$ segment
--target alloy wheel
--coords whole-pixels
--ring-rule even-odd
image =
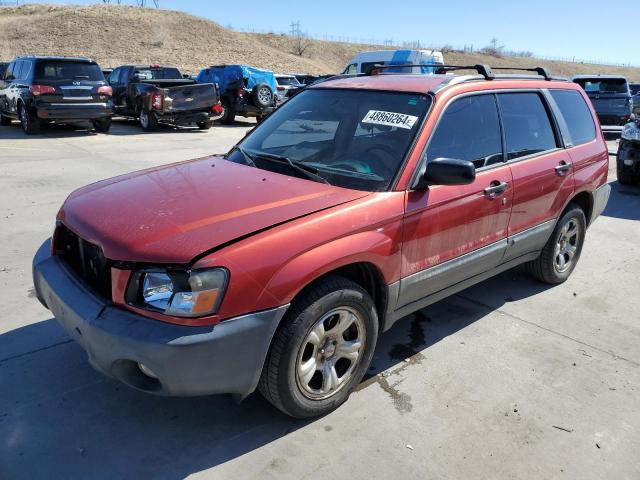
[[[574,258],[577,252],[580,238],[580,231],[577,220],[575,218],[571,218],[560,231],[554,253],[554,265],[557,272],[563,273],[571,268]]]

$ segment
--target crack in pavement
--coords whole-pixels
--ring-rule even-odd
[[[36,349],[7,357],[0,359],[0,364],[4,363],[8,361],[24,357],[29,355],[35,353],[62,345],[67,344],[74,341],[73,339],[63,341]]]
[[[582,341],[560,332],[554,330],[505,311],[482,302],[457,293],[456,296],[473,304],[486,309],[497,312],[516,320],[538,328],[545,331],[564,338],[610,356],[618,360],[623,360],[636,367],[640,367],[640,363],[604,349]]]

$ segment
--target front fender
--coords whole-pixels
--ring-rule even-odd
[[[400,243],[397,236],[400,230],[399,223],[371,231],[362,232],[337,239],[328,243],[323,244],[305,252],[293,258],[281,267],[274,275],[257,303],[261,304],[267,299],[271,300],[275,298],[281,304],[290,303],[297,294],[308,285],[325,274],[345,266],[356,263],[367,263],[373,265],[379,272],[386,285],[396,282],[400,276]]]

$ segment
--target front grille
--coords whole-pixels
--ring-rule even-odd
[[[56,230],[54,241],[56,255],[60,258],[68,265],[70,269],[80,277],[89,288],[99,295],[109,300],[112,300],[111,281],[111,272],[109,262],[104,256],[100,247],[81,238],[60,223]]]

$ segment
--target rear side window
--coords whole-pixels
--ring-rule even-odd
[[[41,61],[36,64],[35,77],[35,81],[72,81],[76,80],[103,81],[104,77],[100,68],[97,64],[77,61],[56,60],[52,61]]]
[[[477,169],[503,162],[500,124],[496,102],[494,95],[479,95],[457,99],[446,108],[432,137],[427,150],[427,161],[439,158],[448,158],[472,161]]]
[[[507,159],[511,160],[557,148],[556,137],[545,106],[539,94],[531,92],[511,93],[497,95],[505,132]]]
[[[182,79],[183,78],[180,72],[177,68],[142,68],[134,70],[134,74],[139,76],[140,80],[146,80]]]
[[[551,90],[550,92],[565,120],[573,145],[579,145],[590,142],[596,138],[596,128],[590,111],[581,94],[574,90]]]

